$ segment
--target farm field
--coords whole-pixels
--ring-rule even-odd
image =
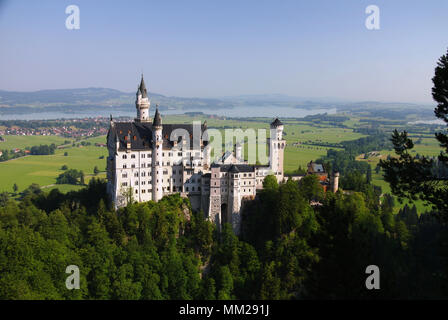
[[[106,161],[98,157],[107,155],[107,149],[103,147],[87,146],[85,147],[73,147],[56,150],[54,155],[28,156],[0,163],[0,191],[7,191],[11,192],[13,184],[16,183],[19,188],[19,192],[27,188],[30,184],[35,183],[44,186],[55,184],[57,176],[62,173],[61,166],[66,165],[71,169],[83,170],[86,176],[86,184],[89,179],[89,175],[93,174],[93,169],[96,165],[102,173],[99,177],[104,176]],[[73,188],[66,186],[60,189],[76,189],[78,186],[68,186]],[[68,152],[68,156],[64,156],[64,152]]]
[[[367,159],[363,159],[364,155],[360,155],[357,159],[359,161],[367,161],[372,168],[372,182],[373,184],[381,187],[383,193],[392,193],[389,185],[383,178],[381,170],[379,174],[375,173],[375,169],[380,159],[384,160],[390,155],[391,157],[396,156],[393,150],[380,150],[378,155],[374,156],[371,156]],[[436,156],[440,153],[440,148],[435,138],[423,138],[421,144],[415,144],[412,154],[417,154],[428,156]],[[410,206],[416,205],[418,212],[421,213],[431,209],[423,201],[419,200],[412,202],[406,199],[404,199],[402,204],[396,203],[395,209],[397,213],[400,208],[407,204]],[[416,139],[413,136],[414,144]]]
[[[22,149],[28,147],[36,146],[41,145],[49,145],[54,143],[56,145],[62,145],[66,141],[72,141],[72,139],[58,136],[24,136],[10,135],[1,136],[7,141],[0,141],[0,150],[6,150],[4,149],[10,150],[16,148]]]

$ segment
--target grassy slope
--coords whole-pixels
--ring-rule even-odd
[[[72,139],[56,136],[19,136],[7,135],[2,137],[7,141],[0,142],[0,150],[6,150],[4,149],[10,150],[16,148],[22,149],[26,147],[29,147],[41,145],[49,145],[53,143],[57,145],[62,145],[66,139],[72,141]]]
[[[386,159],[388,155],[392,156],[396,156],[393,150],[381,150],[379,156],[371,157],[366,160],[362,159],[364,155],[360,155],[356,160],[363,161],[367,161],[371,166],[373,170],[372,178],[372,182],[376,185],[381,186],[383,193],[392,193],[389,185],[383,178],[382,173],[376,174],[374,170],[378,163],[380,159]],[[415,145],[414,150],[411,154],[417,154],[429,156],[436,156],[440,153],[440,148],[435,138],[423,138],[421,144]],[[401,207],[407,204],[411,206],[415,204],[417,208],[419,213],[423,212],[430,209],[424,202],[419,200],[414,202],[404,199],[402,205],[396,204],[396,212]]]
[[[59,169],[64,165],[74,169],[83,170],[86,175],[93,174],[94,165],[99,167],[100,171],[105,171],[106,160],[98,157],[107,155],[107,149],[99,147],[89,146],[87,147],[79,147],[56,150],[55,155],[33,156],[29,156],[5,162],[0,162],[0,191],[11,191],[14,183],[17,183],[20,192],[32,183],[37,183],[42,186],[50,185],[56,183],[56,177],[63,171]],[[66,186],[65,189],[77,189],[80,187],[72,186]],[[64,152],[68,152],[68,156],[64,156]]]

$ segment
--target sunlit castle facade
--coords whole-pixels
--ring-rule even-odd
[[[283,162],[286,143],[283,137],[283,125],[278,118],[271,123],[271,138],[267,140],[269,151],[269,165],[249,165],[242,158],[242,145],[236,144],[234,152],[227,152],[212,163],[207,138],[207,122],[196,126],[192,124],[163,124],[161,115],[156,107],[154,119],[149,118],[150,102],[144,81],[143,75],[136,94],[137,117],[132,122],[116,122],[111,118],[107,141],[109,155],[107,159],[107,169],[108,191],[116,208],[124,206],[132,199],[137,202],[158,201],[164,196],[177,193],[190,199],[193,210],[202,210],[208,218],[219,226],[226,222],[231,223],[236,234],[240,232],[241,210],[245,202],[255,198],[257,190],[262,189],[264,177],[273,173],[279,182],[283,180]]]

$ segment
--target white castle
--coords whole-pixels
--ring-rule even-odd
[[[136,95],[137,116],[133,122],[117,122],[111,119],[107,140],[109,155],[107,159],[107,169],[108,191],[116,207],[125,206],[130,199],[139,202],[160,200],[163,196],[178,193],[190,199],[193,210],[202,210],[206,216],[220,227],[224,223],[231,223],[235,233],[240,234],[241,210],[245,202],[255,198],[257,190],[262,189],[264,177],[273,173],[279,182],[283,181],[283,161],[286,142],[283,138],[283,125],[277,117],[270,125],[270,137],[267,141],[269,152],[269,165],[250,165],[242,159],[242,146],[237,143],[234,152],[227,152],[218,160],[211,163],[209,148],[205,148],[209,142],[202,138],[206,136],[207,126],[206,122],[200,125],[199,141],[192,145],[187,140],[191,140],[194,134],[194,125],[184,124],[162,124],[162,118],[157,107],[153,121],[149,116],[150,102],[142,75]],[[184,135],[172,139],[173,130],[180,130]]]

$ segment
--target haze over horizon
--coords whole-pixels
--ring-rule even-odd
[[[375,101],[386,102],[431,103],[431,81],[438,58],[446,52],[448,21],[445,16],[448,2],[439,0],[423,3],[404,1],[353,1],[340,4],[328,0],[310,1],[244,1],[200,1],[163,3],[151,1],[116,2],[96,1],[45,1],[33,2],[0,0],[0,39],[2,46],[0,53],[0,89],[14,91],[99,87],[115,89],[126,92],[135,92],[142,70],[150,91],[169,96],[190,97],[217,97],[266,94],[281,94],[296,97],[334,98],[349,101]],[[367,30],[364,24],[366,19],[365,8],[373,3],[380,8],[381,30]],[[80,30],[67,30],[65,7],[74,4],[80,7]]]

